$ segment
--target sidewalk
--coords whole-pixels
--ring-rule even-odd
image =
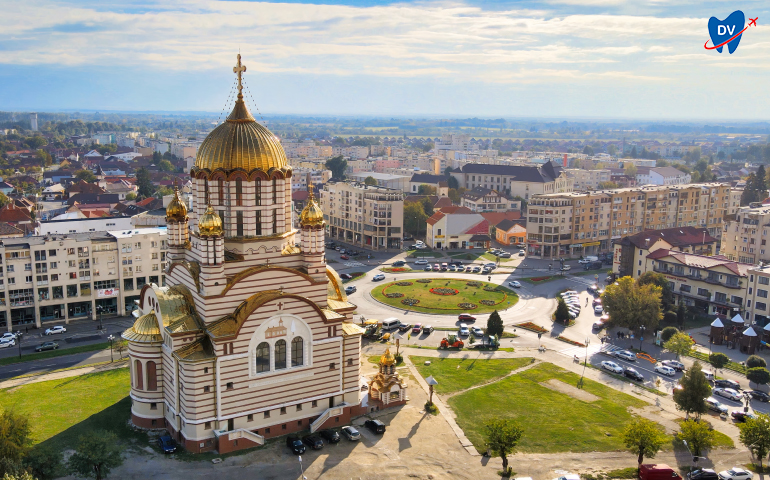
[[[116,361],[69,369],[65,369],[44,374],[36,375],[27,375],[0,382],[0,389],[4,389],[22,386],[29,384],[74,377],[88,374],[101,372],[115,369],[128,367],[128,357]]]

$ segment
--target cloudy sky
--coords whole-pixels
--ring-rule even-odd
[[[232,67],[239,49],[248,70],[245,77],[253,102],[265,113],[384,115],[503,116],[693,119],[770,119],[770,5],[767,1],[655,0],[436,1],[406,2],[341,0],[283,2],[184,0],[0,0],[0,110],[221,111],[234,82]],[[758,27],[748,28],[735,54],[704,50],[710,16],[724,18],[737,8],[758,19]]]

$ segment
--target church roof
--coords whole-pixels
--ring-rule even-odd
[[[174,354],[180,361],[191,362],[213,360],[216,356],[215,349],[209,337],[203,337],[175,351]]]
[[[349,322],[343,322],[342,326],[343,334],[344,336],[361,335],[364,333],[364,330],[356,324]]]

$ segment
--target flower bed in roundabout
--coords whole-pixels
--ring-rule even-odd
[[[407,281],[397,281],[375,286],[370,295],[377,300],[392,307],[403,310],[406,306],[410,311],[451,315],[456,315],[463,312],[478,314],[488,313],[497,310],[501,311],[511,307],[519,300],[515,292],[507,288],[491,283],[451,278],[420,278]]]
[[[550,330],[548,330],[532,322],[525,322],[514,325],[516,328],[520,328],[538,333],[546,333]]]

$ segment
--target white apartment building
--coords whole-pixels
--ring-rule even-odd
[[[733,261],[755,264],[761,261],[766,262],[770,261],[770,249],[767,245],[768,233],[770,233],[770,206],[763,206],[753,207],[740,207],[733,220],[727,221],[721,238],[721,246],[720,253]]]
[[[36,235],[65,235],[79,233],[100,232],[125,229],[125,230],[132,229],[131,217],[101,217],[97,218],[83,218],[41,221],[36,229]]]
[[[691,175],[673,167],[657,167],[653,168],[643,167],[637,167],[636,181],[638,186],[647,185],[679,185],[691,183]]]
[[[345,147],[341,146],[333,146],[332,149],[332,155],[337,156],[341,155],[344,157],[348,157],[352,159],[361,159],[369,157],[369,146],[349,146]]]
[[[611,171],[608,169],[601,169],[589,170],[576,168],[564,169],[567,176],[573,179],[574,183],[574,191],[595,190],[599,189],[599,183],[611,181]]]
[[[292,178],[291,176],[292,186],[292,192],[301,191],[306,191],[308,188],[308,180],[314,185],[320,187],[331,179],[332,173],[330,170],[318,170],[302,168],[294,168]]]

